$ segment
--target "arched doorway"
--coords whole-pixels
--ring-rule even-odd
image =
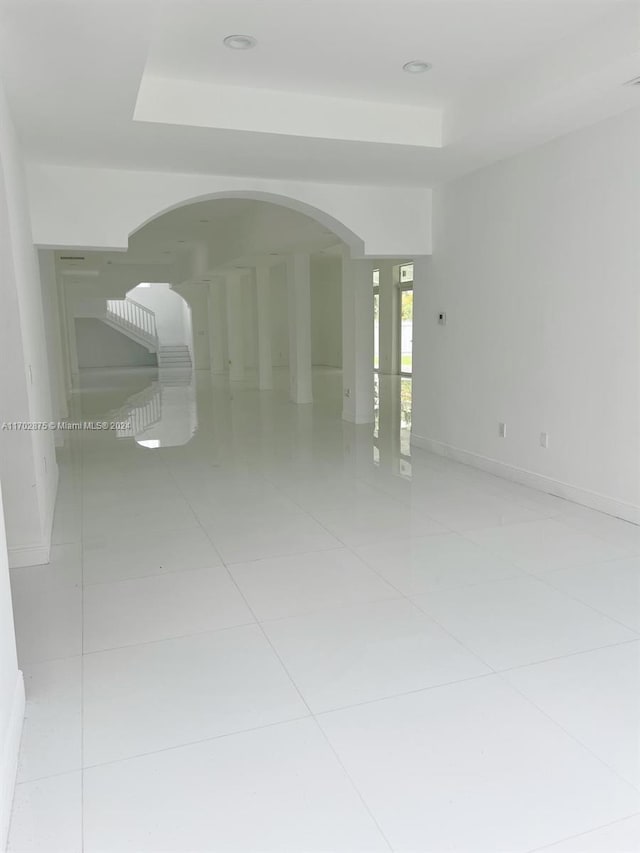
[[[290,400],[299,404],[312,403],[312,365],[335,367],[343,374],[336,398],[346,420],[362,423],[373,422],[373,393],[372,358],[355,358],[354,348],[369,349],[373,319],[372,295],[365,270],[372,262],[352,257],[354,252],[362,252],[363,241],[333,216],[298,200],[270,193],[242,191],[210,194],[168,207],[131,233],[129,251],[139,254],[162,243],[163,253],[174,268],[174,282],[182,293],[184,286],[199,285],[199,294],[193,293],[192,305],[196,305],[205,285],[209,291],[206,304],[194,316],[207,312],[209,322],[193,336],[197,346],[207,340],[209,364],[197,363],[217,374],[228,371],[231,382],[244,382],[250,369],[257,373],[260,391],[272,388],[271,367],[277,361],[287,360]],[[279,330],[268,329],[274,318],[281,320]],[[333,279],[319,290],[316,286],[321,278]],[[274,298],[263,299],[265,287]],[[345,349],[350,357],[342,359]],[[264,318],[271,311],[271,321]]]

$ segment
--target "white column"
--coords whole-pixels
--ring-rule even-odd
[[[373,330],[373,284],[372,280],[373,266],[372,261],[362,260],[351,260],[347,251],[343,256],[342,307],[343,360],[343,419],[353,423],[374,423],[373,390],[373,361],[374,353]]]
[[[203,279],[208,275],[209,267],[209,251],[206,242],[197,242],[192,247],[191,255],[192,269],[190,278],[197,281]]]
[[[399,467],[401,450],[400,405],[401,377],[396,375],[379,375],[379,423],[378,442],[380,467],[397,472]]]
[[[258,345],[256,281],[253,269],[245,269],[241,281],[242,303],[242,313],[244,324],[244,358],[245,368],[257,368],[258,362]]]
[[[78,379],[79,371],[77,347],[76,335],[75,314],[76,306],[75,289],[71,288],[67,279],[65,287],[65,308],[67,320],[67,328],[68,340],[67,347],[69,358],[69,367],[71,375],[72,384],[76,384]]]
[[[226,306],[227,320],[227,334],[229,369],[229,378],[233,381],[240,381],[244,379],[245,372],[244,367],[244,327],[242,289],[242,271],[233,270],[225,275]]]
[[[379,273],[379,374],[389,374],[394,375],[400,373],[399,320],[399,292],[396,277],[398,273],[398,266],[392,261],[385,260],[378,263]]]
[[[312,402],[311,328],[310,275],[310,260],[308,254],[294,254],[288,258],[287,269],[289,344],[290,398],[292,402],[303,404]]]
[[[59,308],[60,332],[62,350],[63,370],[65,389],[65,400],[69,401],[73,387],[69,351],[69,338],[67,326],[68,322],[68,316],[67,305],[62,275],[57,274],[56,278],[57,284],[57,299]]]
[[[53,251],[42,250],[38,253],[47,357],[49,373],[52,410],[51,414],[52,420],[59,421],[68,415],[66,386],[64,375],[58,299],[58,288],[56,275],[55,260]],[[57,443],[60,436],[56,436]]]
[[[209,282],[208,299],[208,324],[209,340],[210,370],[212,374],[222,374],[226,372],[225,355],[225,324],[226,314],[224,302],[224,282],[220,277]]]
[[[273,390],[273,379],[271,337],[271,302],[270,279],[270,266],[265,262],[259,262],[256,268],[257,308],[258,343],[258,356],[259,390]]]

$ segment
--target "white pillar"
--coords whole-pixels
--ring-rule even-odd
[[[398,266],[392,261],[385,260],[378,263],[379,273],[379,373],[395,375],[400,373],[399,320],[399,292],[396,277],[398,273]]]
[[[192,265],[192,270],[190,278],[197,281],[203,279],[208,275],[209,265],[209,251],[206,242],[197,242],[192,247],[191,257]]]
[[[242,271],[233,270],[225,275],[225,280],[227,324],[227,334],[229,369],[229,378],[233,381],[240,381],[244,379],[245,372],[244,367],[244,327],[242,289]]]
[[[50,250],[42,250],[38,253],[47,357],[49,373],[52,410],[52,420],[59,421],[68,416],[66,385],[64,374],[58,300],[58,289],[54,253]],[[56,442],[60,436],[56,435]]]
[[[257,309],[258,345],[258,356],[259,390],[273,390],[273,379],[271,337],[271,307],[270,268],[266,262],[259,262],[256,268]]]
[[[56,274],[57,290],[57,297],[59,312],[61,344],[62,348],[63,371],[65,390],[65,398],[68,402],[71,396],[73,386],[70,361],[69,348],[69,336],[67,327],[68,321],[68,316],[67,305],[62,275]]]
[[[401,377],[396,375],[379,375],[379,425],[378,438],[379,460],[380,467],[397,472],[399,468],[401,450],[400,407]]]
[[[310,273],[310,259],[308,254],[293,254],[287,261],[288,319],[289,327],[289,356],[290,398],[292,402],[303,404],[312,402],[311,330]]]
[[[67,279],[65,286],[65,309],[67,320],[67,331],[68,337],[67,348],[69,359],[69,366],[72,384],[76,384],[78,379],[79,371],[77,347],[75,317],[76,302],[75,295],[75,289],[72,290]]]
[[[371,261],[363,260],[351,260],[347,250],[343,256],[342,275],[343,392],[343,419],[353,423],[374,423],[373,389],[373,368],[374,349],[373,334],[374,324],[373,301],[373,265]]]
[[[226,372],[225,355],[225,324],[226,314],[224,302],[224,284],[222,279],[215,279],[209,283],[208,298],[208,323],[209,339],[210,371],[214,374],[222,374]]]

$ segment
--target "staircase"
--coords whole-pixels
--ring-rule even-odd
[[[121,300],[106,300],[106,313],[100,318],[108,325],[125,335],[135,342],[145,347],[150,352],[158,352],[158,340],[155,313],[131,298],[127,297]]]
[[[163,384],[180,385],[191,383],[192,362],[189,346],[182,344],[160,345],[155,312],[127,296],[125,299],[107,300],[93,299],[85,300],[79,307],[76,316],[97,318],[135,342],[143,346],[149,351],[157,354],[159,377]]]
[[[157,349],[158,365],[159,369],[163,370],[168,368],[173,369],[191,370],[192,366],[191,356],[188,346],[184,345],[162,345]]]

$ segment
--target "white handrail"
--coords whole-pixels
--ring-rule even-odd
[[[150,309],[127,296],[124,300],[107,300],[107,315],[111,321],[125,328],[135,332],[140,337],[157,346],[158,339],[155,313]]]

